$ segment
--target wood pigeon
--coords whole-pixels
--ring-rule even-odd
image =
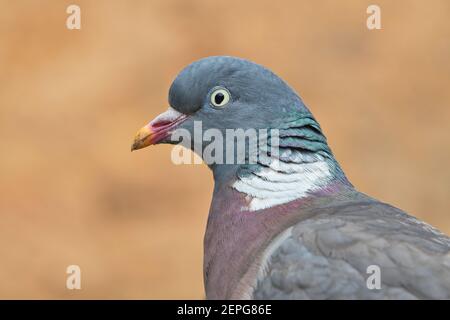
[[[252,148],[244,148],[245,161],[224,161],[207,162],[213,174],[215,183],[204,241],[204,282],[207,299],[450,299],[450,238],[431,226],[390,205],[372,198],[356,190],[346,177],[330,149],[320,126],[296,92],[274,73],[262,66],[241,58],[218,56],[201,59],[191,64],[181,71],[169,89],[169,110],[157,117],[137,133],[132,150],[160,143],[176,144],[180,141],[173,137],[183,131],[194,135],[195,123],[201,123],[203,131],[212,130],[225,136],[229,129],[269,130],[278,136],[277,152],[261,152],[253,162],[249,161]],[[206,148],[211,140],[203,137],[198,142],[195,138],[184,144],[198,153],[198,146]],[[231,160],[242,150],[234,147],[223,150],[223,159],[232,152]]]

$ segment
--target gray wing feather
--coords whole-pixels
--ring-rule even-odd
[[[323,208],[311,218],[294,225],[291,234],[271,256],[265,273],[259,279],[253,295],[255,299],[450,299],[450,239],[439,231],[395,208],[380,202],[370,201],[366,203],[352,203],[335,207]],[[371,265],[379,266],[381,273],[381,289],[368,289],[366,282],[369,275],[366,268]]]

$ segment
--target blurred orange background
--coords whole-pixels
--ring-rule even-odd
[[[352,182],[362,191],[401,208],[450,234],[450,79],[450,1],[375,1],[381,8],[382,30],[368,30],[366,9],[373,1],[136,1],[0,1],[0,130],[0,298],[203,298],[202,259],[202,242],[213,184],[212,177],[206,165],[176,166],[170,160],[171,146],[159,146],[130,154],[130,145],[136,130],[167,107],[167,90],[179,70],[192,61],[211,55],[233,55],[247,58],[270,68],[297,90],[323,127],[334,152]],[[81,290],[66,290],[66,267],[72,263],[82,267]],[[66,29],[66,7],[73,3],[80,5],[82,30]]]

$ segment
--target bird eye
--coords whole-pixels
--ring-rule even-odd
[[[218,107],[222,107],[226,105],[229,102],[230,98],[230,94],[226,89],[222,89],[222,88],[214,91],[211,95],[211,102],[213,106]]]

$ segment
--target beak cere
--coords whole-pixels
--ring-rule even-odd
[[[175,128],[187,118],[187,115],[181,113],[170,107],[167,111],[161,114],[149,123],[140,129],[137,133],[135,137],[132,145],[131,150],[132,151],[144,148],[150,145],[157,144],[171,135],[173,129]]]

